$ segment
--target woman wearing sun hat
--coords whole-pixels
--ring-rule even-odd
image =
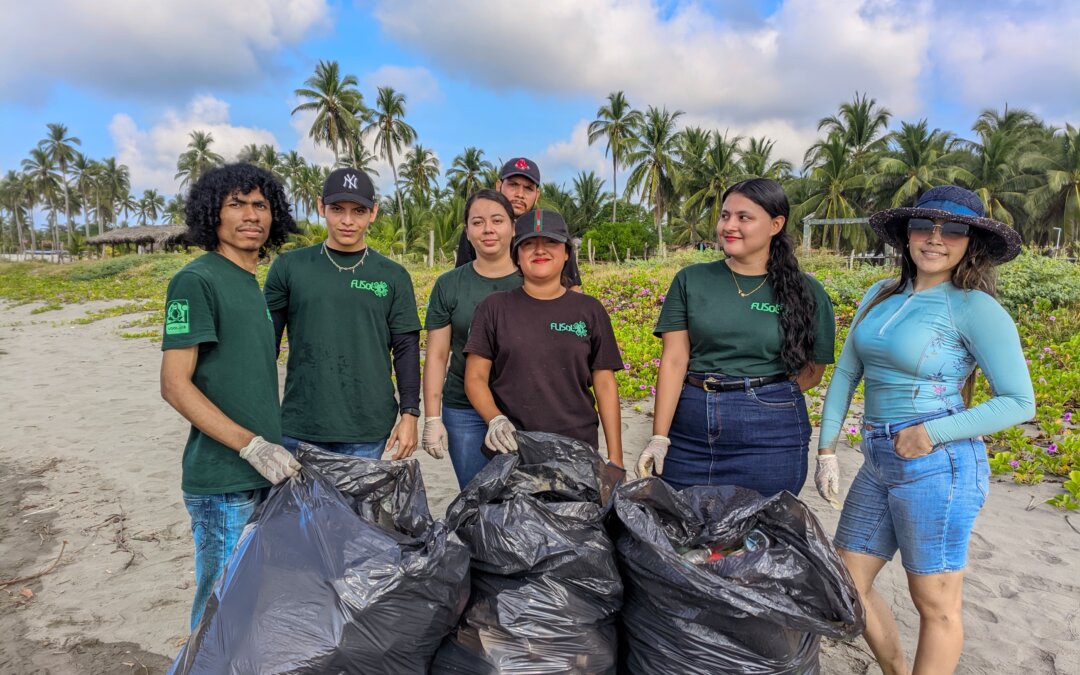
[[[522,288],[490,294],[477,306],[464,350],[467,356],[463,386],[470,402],[488,426],[484,444],[494,452],[516,451],[515,429],[557,433],[598,447],[598,421],[603,424],[609,461],[622,465],[621,429],[618,388],[613,372],[623,365],[608,314],[597,298],[570,291],[566,268],[571,246],[568,229],[560,213],[537,208],[518,217],[510,255],[522,275]]]
[[[913,208],[890,209],[874,214],[869,221],[877,234],[901,252],[900,277],[876,283],[864,297],[839,358],[825,399],[815,482],[822,497],[837,504],[839,476],[834,447],[858,381],[866,382],[862,452],[865,459],[849,490],[834,540],[861,593],[867,613],[865,637],[885,673],[908,673],[893,616],[886,602],[872,589],[875,576],[899,549],[921,625],[914,673],[952,673],[962,650],[961,606],[963,575],[971,529],[987,495],[989,470],[986,451],[980,437],[1024,421],[1035,415],[1034,394],[1015,324],[994,298],[994,267],[1019,255],[1020,235],[1003,223],[984,217],[983,204],[974,193],[956,186],[940,186],[924,193]],[[968,409],[974,368],[980,367],[991,385],[993,398]]]

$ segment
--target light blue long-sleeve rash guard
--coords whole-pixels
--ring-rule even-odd
[[[991,433],[1029,419],[1035,414],[1034,392],[1014,321],[993,297],[980,291],[964,291],[947,282],[916,293],[909,287],[872,308],[849,335],[838,360],[824,403],[819,448],[829,448],[838,436],[859,379],[865,379],[865,420],[874,423],[899,422],[923,414],[963,405],[962,386],[977,363],[992,386],[993,398],[961,413],[925,422],[925,429],[934,444]],[[876,283],[862,299],[863,308],[890,279]]]

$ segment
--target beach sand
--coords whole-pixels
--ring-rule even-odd
[[[154,340],[119,337],[131,315],[78,326],[70,321],[111,303],[90,303],[33,315],[31,305],[0,308],[0,499],[0,580],[32,575],[59,563],[47,574],[0,590],[0,673],[97,675],[164,672],[186,637],[194,574],[189,520],[180,495],[180,454],[189,426],[158,395],[159,346]],[[958,673],[1080,674],[1080,536],[1061,512],[1041,502],[1058,491],[1057,484],[1024,488],[996,478],[972,539],[965,591],[965,649]],[[898,559],[886,567],[878,581],[879,592],[893,605],[909,658],[913,653],[918,624]],[[877,673],[864,642],[823,643],[822,673]],[[418,451],[433,514],[440,516],[457,491],[449,460],[437,461]],[[624,441],[630,466],[650,434],[650,418],[629,408],[624,410]],[[839,516],[815,494],[811,478],[801,495],[831,534]],[[842,485],[846,489],[862,458],[856,451],[841,448]],[[1080,514],[1072,515],[1072,524],[1080,528]]]

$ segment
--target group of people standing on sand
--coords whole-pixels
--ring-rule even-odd
[[[296,230],[284,189],[269,172],[244,163],[209,170],[192,187],[185,212],[191,241],[208,251],[178,272],[169,285],[162,348],[161,395],[193,425],[183,453],[182,495],[192,520],[197,585],[190,623],[194,628],[245,524],[271,486],[296,474],[299,442],[360,457],[403,459],[420,447],[438,460],[448,455],[463,488],[495,453],[516,451],[515,430],[555,432],[599,448],[598,426],[603,425],[608,462],[624,464],[616,372],[624,364],[607,311],[583,289],[570,234],[562,215],[537,206],[541,180],[537,164],[522,156],[504,164],[494,189],[480,189],[467,200],[456,268],[438,277],[426,311],[427,350],[421,379],[418,313],[411,279],[404,267],[367,246],[364,236],[379,212],[374,186],[364,171],[337,169],[328,176],[317,208],[327,224],[326,242],[276,256],[261,290],[254,272],[260,256]],[[1019,235],[1003,224],[986,218],[976,195],[948,185],[927,191],[915,206],[874,214],[872,228],[901,252],[900,276],[870,288],[856,315],[826,396],[815,476],[820,495],[838,506],[839,473],[834,450],[855,387],[865,381],[864,463],[848,491],[835,541],[867,607],[866,638],[885,672],[908,672],[890,609],[873,590],[874,577],[899,549],[921,622],[915,673],[951,673],[962,648],[960,601],[968,538],[987,491],[988,462],[980,437],[1033,416],[1033,394],[1015,325],[993,298],[993,267],[1019,253]],[[738,485],[768,496],[786,490],[798,495],[807,477],[811,427],[803,392],[819,383],[836,350],[832,303],[819,282],[800,270],[787,229],[788,199],[776,181],[752,178],[725,191],[716,232],[726,257],[680,270],[672,282],[654,332],[663,341],[652,436],[639,458],[638,476],[658,475],[673,486]],[[969,408],[974,368],[982,368],[994,392],[990,399]],[[283,401],[279,397],[276,359],[285,334],[289,349]]]

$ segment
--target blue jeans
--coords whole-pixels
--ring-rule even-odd
[[[244,527],[257,507],[267,495],[267,488],[221,494],[203,495],[184,492],[183,498],[191,519],[195,551],[195,567],[196,589],[191,614],[190,630],[194,631],[201,618],[207,602],[219,577],[223,571],[236,546]]]
[[[846,550],[890,560],[899,549],[905,570],[913,574],[926,575],[964,570],[966,565],[968,545],[974,522],[988,495],[990,470],[985,446],[980,440],[966,439],[935,445],[929,454],[911,459],[896,454],[892,438],[901,429],[955,413],[959,408],[927,414],[897,423],[864,425],[862,447],[864,461],[849,490],[837,529],[835,545]]]
[[[449,454],[459,485],[459,489],[463,489],[471,480],[489,461],[482,451],[487,427],[481,416],[473,408],[461,409],[448,407],[444,405],[442,409],[442,420],[447,431],[448,447]]]
[[[804,397],[794,381],[784,380],[754,388],[745,386],[733,390],[710,392],[687,383],[683,387],[669,433],[671,444],[665,460],[662,478],[676,489],[699,485],[732,485],[752,489],[767,497],[785,490],[797,495],[805,482],[807,471],[807,455],[811,429]],[[725,382],[746,379],[714,375]],[[709,374],[689,373],[704,380]]]
[[[332,452],[371,459],[380,459],[383,453],[388,438],[380,441],[355,443],[341,442],[307,441],[287,436],[282,436],[282,445],[290,452],[295,455],[300,442],[305,442],[327,451]]]

